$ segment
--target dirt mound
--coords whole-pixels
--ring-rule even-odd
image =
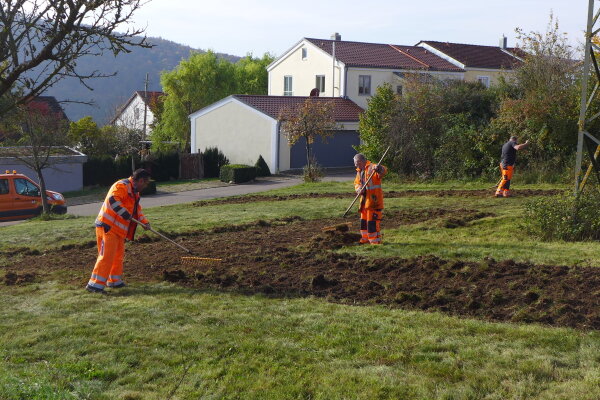
[[[5,275],[4,280],[5,285],[21,285],[34,282],[36,277],[36,273],[26,273],[20,274],[13,272],[8,271]]]
[[[354,232],[349,232],[351,224],[347,223],[324,228],[322,233],[314,236],[311,239],[310,248],[331,249],[336,249],[353,244],[357,244],[361,238],[361,234]]]

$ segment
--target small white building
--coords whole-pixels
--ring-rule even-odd
[[[298,169],[306,166],[305,144],[303,139],[290,147],[286,137],[281,132],[278,117],[284,107],[300,107],[309,97],[301,96],[232,95],[195,112],[189,116],[191,123],[191,145],[192,153],[202,152],[211,147],[217,147],[232,163],[254,165],[261,155],[272,173],[293,169]],[[333,137],[327,138],[327,144],[318,139],[313,143],[313,154],[321,167],[345,167],[353,165],[354,147],[360,143],[358,131],[359,114],[365,111],[349,99],[320,97],[312,97],[313,101],[332,101],[334,105],[334,117],[339,126]]]
[[[146,134],[146,138],[151,132],[151,126],[154,121],[154,111],[156,111],[156,105],[160,98],[165,93],[158,91],[136,91],[119,109],[114,118],[110,121],[110,125],[124,126],[131,129],[138,129]]]
[[[64,146],[53,147],[48,160],[50,165],[42,171],[47,189],[60,192],[64,192],[75,191],[83,189],[83,165],[87,160],[87,156],[71,148]],[[27,176],[35,182],[39,184],[36,172],[20,159],[14,156],[16,155],[27,160],[31,151],[31,147],[0,147],[0,173],[4,173],[7,169],[9,172],[16,171]]]

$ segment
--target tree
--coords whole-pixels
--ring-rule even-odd
[[[305,179],[311,181],[315,180],[315,163],[312,151],[312,145],[317,137],[321,137],[323,141],[334,134],[337,125],[333,115],[334,105],[332,101],[315,97],[308,97],[301,106],[291,106],[285,107],[280,111],[279,118],[281,122],[281,130],[287,138],[290,146],[304,139],[307,163]]]
[[[76,122],[71,122],[69,127],[68,136],[69,141],[79,151],[89,156],[116,155],[118,142],[116,137],[111,130],[100,129],[89,115]]]
[[[69,77],[75,77],[85,86],[88,79],[115,75],[101,71],[80,71],[77,67],[78,59],[85,56],[100,56],[107,52],[116,55],[123,52],[130,52],[129,48],[135,46],[150,47],[145,37],[135,37],[142,34],[144,30],[127,28],[123,32],[123,26],[129,22],[133,14],[144,4],[145,0],[12,0],[0,2],[0,98],[11,99],[4,104],[0,104],[0,117],[19,105],[25,104],[30,99],[40,94],[60,80]],[[122,32],[116,33],[119,28]]]
[[[188,149],[190,145],[190,124],[188,115],[225,97],[232,94],[266,94],[268,78],[266,67],[274,59],[266,53],[261,59],[254,59],[250,54],[234,65],[226,59],[220,58],[212,50],[206,53],[196,53],[191,55],[189,59],[183,61],[173,70],[162,74],[161,82],[165,95],[162,107],[159,111],[152,134],[153,147],[158,148],[164,147],[165,142],[178,142],[182,148]]]
[[[20,138],[16,144],[26,146],[23,154],[15,156],[21,161],[35,171],[40,185],[43,210],[43,214],[47,214],[50,212],[46,194],[46,189],[45,180],[42,171],[46,168],[51,167],[53,163],[51,156],[57,156],[57,147],[61,146],[67,143],[67,135],[68,125],[66,120],[62,117],[62,113],[55,113],[50,110],[41,108],[35,108],[31,103],[25,106],[20,106],[14,116],[15,126],[18,126],[20,130]]]
[[[385,150],[386,147],[384,143],[389,133],[391,121],[394,112],[398,101],[397,97],[389,83],[385,83],[377,88],[375,95],[368,100],[368,106],[366,111],[360,115],[359,126],[359,131],[361,142],[357,149],[369,159],[379,159]]]

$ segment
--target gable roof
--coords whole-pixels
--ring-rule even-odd
[[[513,69],[522,64],[521,58],[525,56],[524,52],[517,48],[501,48],[497,46],[488,46],[456,43],[433,41],[421,41],[416,45],[425,44],[463,64],[468,68],[505,69]]]
[[[62,107],[55,97],[51,96],[36,96],[27,102],[27,107],[34,110],[44,113],[50,113],[55,115],[64,120],[69,121]]]
[[[120,107],[118,109],[114,117],[110,120],[109,124],[112,125],[118,120],[121,115],[138,95],[151,112],[153,112],[151,105],[156,103],[154,101],[160,97],[165,95],[164,92],[158,91],[147,91],[147,96],[144,95],[146,91],[135,91],[131,97]]]
[[[364,110],[354,102],[348,99],[337,97],[319,97],[297,96],[279,96],[257,95],[233,95],[232,97],[265,114],[277,120],[282,109],[286,107],[294,108],[299,107],[308,99],[319,102],[334,102],[334,107],[333,116],[336,122],[348,122],[359,121],[359,116]]]
[[[335,57],[347,66],[352,67],[388,68],[395,69],[420,70],[455,72],[464,72],[464,70],[422,47],[412,46],[358,42],[329,40],[325,39],[305,38],[305,40],[311,43],[324,51],[330,55],[333,55],[333,44],[335,41]]]

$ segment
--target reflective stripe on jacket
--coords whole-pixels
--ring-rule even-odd
[[[386,168],[382,166],[383,170],[382,174],[375,172],[365,189],[361,197],[361,208],[370,209],[384,209],[383,196],[383,192],[381,184],[381,180],[387,172]],[[367,160],[364,171],[357,169],[357,174],[354,182],[356,191],[360,190],[368,178],[375,169],[374,164]]]
[[[116,181],[109,190],[96,220],[96,227],[103,224],[108,225],[117,236],[133,240],[137,223],[130,223],[132,216],[145,224],[149,223],[142,212],[142,208],[139,203],[140,195],[134,191],[132,178]]]

